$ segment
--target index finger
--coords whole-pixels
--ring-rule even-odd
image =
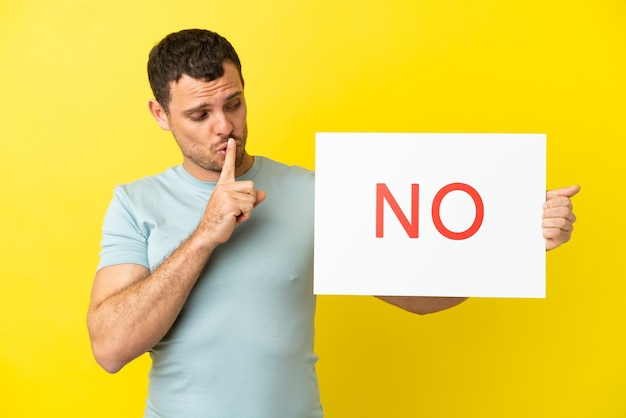
[[[236,142],[233,138],[229,138],[227,144],[227,145],[224,163],[217,183],[233,182],[235,180],[236,150]]]

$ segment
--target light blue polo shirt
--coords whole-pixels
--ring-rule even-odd
[[[145,417],[206,418],[322,418],[315,366],[317,358],[313,351],[315,299],[312,289],[313,254],[314,173],[298,167],[290,167],[262,157],[255,157],[253,167],[239,179],[253,179],[256,188],[266,191],[268,198],[254,210],[249,220],[237,226],[229,241],[216,248],[178,318],[168,333],[151,351],[152,364]],[[200,219],[216,183],[196,180],[179,165],[160,174],[115,188],[114,196],[104,220],[100,267],[131,262],[153,270],[192,233]]]

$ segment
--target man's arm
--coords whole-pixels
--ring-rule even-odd
[[[93,354],[97,362],[108,372],[115,373],[127,363],[152,348],[166,333],[174,322],[208,259],[212,251],[211,244],[204,244],[201,234],[195,233],[185,242],[152,273],[144,266],[133,264],[114,265],[100,269],[95,275],[87,319]]]
[[[229,139],[226,158],[222,171],[199,225],[189,238],[178,248],[156,269],[151,274],[146,267],[133,264],[115,265],[99,269],[94,280],[87,320],[94,356],[100,365],[110,373],[117,372],[127,363],[152,348],[167,332],[173,324],[214,249],[229,239],[236,225],[248,219],[254,207],[264,200],[265,192],[255,190],[252,181],[234,181],[236,143]]]
[[[378,298],[386,302],[413,313],[421,315],[437,312],[453,307],[469,299],[465,297],[431,297],[409,296],[375,296]]]
[[[580,190],[580,186],[576,185],[568,187],[547,191],[543,211],[542,231],[546,244],[546,250],[551,250],[558,247],[570,240],[576,218],[573,212],[573,206],[571,200]],[[468,299],[461,297],[426,297],[404,296],[376,296],[380,299],[410,312],[422,315],[436,312],[453,307]]]

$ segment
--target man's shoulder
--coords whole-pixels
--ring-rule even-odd
[[[269,173],[287,178],[300,179],[304,181],[314,181],[315,174],[312,170],[296,165],[290,165],[286,163],[277,161],[270,158],[261,156],[262,157],[254,157],[260,159],[260,171],[263,175]]]
[[[117,187],[128,190],[134,190],[148,188],[171,183],[179,181],[180,175],[178,174],[179,166],[171,167],[160,173],[150,175],[118,185]]]
[[[171,167],[160,173],[146,176],[145,177],[117,185],[114,189],[114,197],[142,202],[140,201],[151,202],[159,199],[173,191],[180,191],[186,189],[183,184],[179,170],[179,166]]]

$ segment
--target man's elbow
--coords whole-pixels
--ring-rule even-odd
[[[409,306],[411,307],[407,307],[401,308],[411,313],[422,316],[438,312],[442,309],[428,309],[422,306]]]
[[[109,373],[116,373],[124,367],[131,359],[127,359],[127,343],[121,340],[105,333],[99,332],[94,323],[90,321],[91,317],[88,317],[88,330],[91,344],[91,348],[94,359],[103,369]]]
[[[446,308],[437,306],[425,305],[418,303],[413,304],[409,304],[397,305],[396,306],[404,310],[417,315],[423,316],[435,313],[448,308]]]
[[[92,341],[92,351],[95,361],[107,372],[113,374],[119,371],[128,363],[113,347],[106,347],[106,344],[99,344]]]
[[[87,315],[87,329],[90,340],[92,353],[95,360],[106,372],[113,374],[121,370],[128,362],[132,360],[128,353],[129,347],[127,339],[110,332],[110,330],[102,326],[102,319],[97,316],[95,310],[90,310]]]
[[[455,306],[461,303],[467,299],[466,297],[426,297],[404,296],[378,296],[378,298],[409,312],[419,315],[425,315],[438,312]]]

